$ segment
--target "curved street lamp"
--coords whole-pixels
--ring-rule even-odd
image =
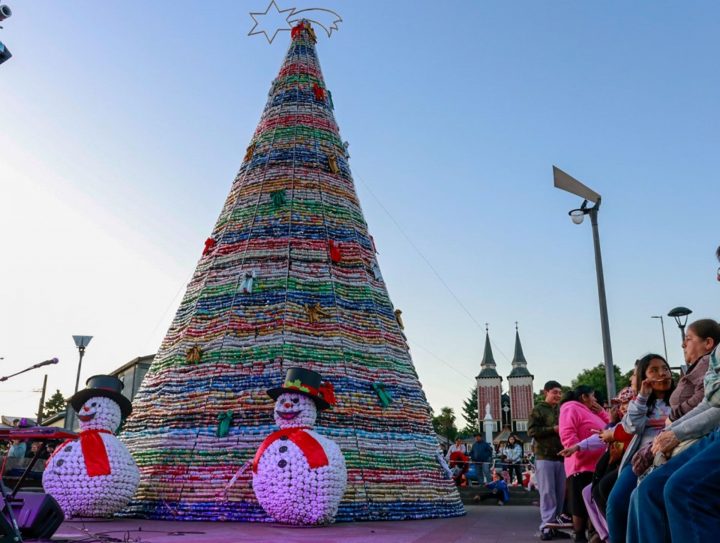
[[[585,185],[553,165],[554,186],[578,196],[584,199],[581,207],[570,211],[569,214],[573,223],[579,224],[583,222],[585,215],[590,215],[593,236],[600,315],[606,377],[607,393],[609,398],[615,396],[616,391],[613,359],[611,345],[603,268],[599,237],[597,217],[601,202],[601,196]],[[592,207],[588,207],[588,201],[595,203]]]

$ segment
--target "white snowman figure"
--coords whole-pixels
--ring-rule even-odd
[[[44,490],[57,501],[67,518],[78,517],[108,517],[124,508],[133,496],[139,483],[139,469],[124,445],[113,434],[132,410],[131,402],[120,393],[124,385],[116,376],[98,375],[88,379],[87,388],[75,394],[69,401],[78,415],[80,430],[79,439],[67,441],[60,446],[48,461],[42,479]]]
[[[335,401],[331,384],[322,382],[319,373],[301,368],[290,368],[287,372],[284,386],[268,390],[268,394],[275,400],[274,418],[280,429],[266,438],[256,453],[253,463],[253,489],[260,504],[268,515],[278,522],[296,525],[314,525],[333,523],[347,483],[347,474],[345,460],[340,449],[336,443],[312,430],[319,410],[328,409]]]

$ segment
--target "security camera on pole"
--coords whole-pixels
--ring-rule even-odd
[[[1,64],[12,57],[12,55],[2,42],[0,40],[0,64]],[[8,18],[12,15],[12,11],[8,6],[3,4],[4,5],[0,5],[0,22]],[[1,25],[0,29],[2,29]]]

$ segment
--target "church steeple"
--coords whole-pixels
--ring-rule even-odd
[[[502,412],[501,408],[502,380],[496,369],[496,365],[489,337],[488,323],[486,323],[486,336],[483,357],[481,363],[481,370],[476,379],[476,385],[478,409],[478,413],[485,413],[488,405],[490,406],[490,413],[495,425],[495,431],[499,430]],[[482,427],[482,421],[478,420],[478,427]]]
[[[512,362],[512,371],[508,377],[532,376],[527,368],[527,362],[525,358],[519,336],[518,325],[516,321],[516,332],[514,356]]]
[[[500,377],[496,370],[496,365],[489,337],[489,326],[486,322],[486,334],[483,358],[481,362],[481,371],[476,378],[493,378]]]
[[[519,336],[518,325],[516,321],[516,330],[515,347],[511,373],[508,375],[509,391],[511,407],[512,431],[521,434],[528,431],[529,416],[533,408],[534,399],[533,392],[533,375],[527,370],[527,362],[525,358]]]

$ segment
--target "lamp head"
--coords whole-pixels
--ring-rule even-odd
[[[93,336],[89,336],[73,335],[73,339],[77,348],[79,349],[83,349],[88,346]]]
[[[578,225],[582,223],[586,214],[590,212],[587,208],[588,200],[584,200],[580,208],[572,210],[568,212],[574,224],[578,224]]]
[[[680,328],[684,328],[685,324],[687,323],[688,317],[692,312],[690,309],[682,306],[679,306],[672,309],[668,312],[668,316],[673,317]]]
[[[571,219],[574,224],[580,224],[584,221],[585,211],[581,209],[576,209],[569,212],[569,214]]]
[[[12,12],[10,8],[6,5],[0,5],[0,21],[2,21],[8,18],[12,15]]]

